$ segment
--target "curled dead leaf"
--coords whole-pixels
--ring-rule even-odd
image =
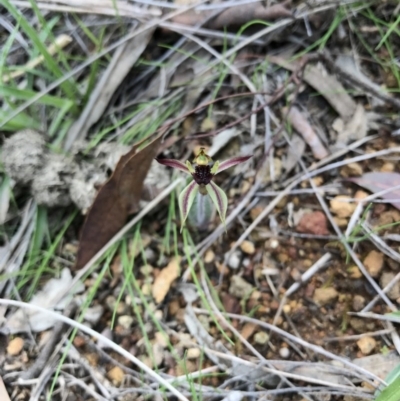
[[[156,278],[153,285],[152,289],[152,293],[153,297],[158,304],[163,301],[175,279],[179,276],[180,270],[180,263],[181,257],[173,258],[169,263],[166,268],[164,268]]]
[[[157,155],[162,136],[161,134],[152,142],[142,149],[138,151],[135,145],[131,151],[121,157],[111,177],[102,187],[99,191],[88,213],[82,229],[81,237],[76,262],[73,270],[81,269],[124,225],[127,219],[128,215],[137,211],[143,190],[143,184],[151,164],[153,160]]]
[[[400,188],[399,190],[400,182],[400,174],[396,172],[371,172],[363,174],[361,177],[352,178],[348,178],[347,180],[365,188],[374,193],[381,193],[380,197],[385,200],[389,201],[394,207],[400,210]]]
[[[310,124],[305,116],[301,112],[298,108],[292,107],[289,112],[287,117],[290,123],[295,129],[303,138],[310,147],[315,158],[322,159],[328,156],[328,152],[317,134]]]
[[[250,3],[227,8],[214,18],[210,19],[215,11],[202,11],[200,12],[193,10],[180,14],[173,18],[173,22],[185,25],[193,26],[205,22],[204,27],[216,30],[231,26],[241,26],[252,20],[275,20],[284,17],[289,18],[293,17],[293,13],[286,7],[290,5],[291,0],[287,0],[287,1],[267,7],[260,3]]]

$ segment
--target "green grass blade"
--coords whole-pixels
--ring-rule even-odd
[[[16,116],[9,121],[3,126],[2,125],[2,130],[7,131],[17,131],[22,129],[29,128],[39,130],[41,125],[38,121],[24,113],[20,113],[20,114]],[[5,111],[0,108],[0,124],[9,117],[9,111]]]
[[[2,4],[15,19],[20,24],[21,28],[30,39],[38,52],[43,56],[45,62],[44,65],[56,78],[61,78],[64,74],[56,62],[53,56],[49,54],[45,45],[43,44],[35,30],[18,9],[8,0],[3,0]],[[75,83],[70,79],[59,85],[69,99],[75,99],[79,92],[77,90]]]
[[[4,97],[8,96],[20,100],[28,100],[37,95],[37,92],[27,89],[12,88],[11,86],[0,85],[0,96]],[[71,100],[49,95],[43,95],[38,101],[38,103],[44,104],[49,106],[53,106],[61,109],[67,107],[69,110],[74,104]]]
[[[399,401],[400,399],[400,378],[398,378],[390,384],[383,390],[382,391],[375,400],[376,401]]]

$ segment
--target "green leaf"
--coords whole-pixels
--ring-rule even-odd
[[[2,4],[20,25],[21,29],[31,41],[33,46],[44,59],[43,65],[57,78],[60,78],[65,74],[58,65],[55,57],[49,53],[44,43],[41,42],[40,36],[32,25],[24,16],[21,11],[14,6],[9,0],[3,0]],[[73,79],[72,78],[59,85],[70,100],[74,100],[79,93]]]
[[[383,390],[375,400],[376,401],[399,401],[400,399],[400,378],[398,378],[394,381]]]
[[[19,100],[29,100],[38,94],[38,92],[32,90],[26,89],[14,88],[0,84],[0,97],[10,97],[15,98]],[[66,108],[68,112],[68,110],[73,107],[74,103],[73,101],[59,97],[51,95],[43,95],[37,102],[41,104],[44,104],[49,106],[53,106],[59,108]]]
[[[186,187],[185,187],[179,196],[179,206],[181,214],[182,225],[181,226],[181,233],[186,220],[188,216],[189,212],[199,190],[199,188],[198,184],[194,181],[193,181]]]
[[[6,123],[8,124],[3,125],[1,129],[7,131],[16,131],[27,128],[36,129],[36,130],[40,129],[40,123],[26,114],[22,112]],[[10,111],[0,110],[0,125],[6,119],[8,118]]]
[[[224,191],[213,182],[211,181],[207,186],[206,184],[206,189],[212,200],[214,204],[222,222],[225,227],[225,221],[228,203],[227,195],[226,195]],[[226,226],[225,229],[226,231]]]

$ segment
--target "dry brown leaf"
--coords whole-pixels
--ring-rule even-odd
[[[351,141],[361,139],[365,137],[367,133],[368,127],[368,118],[365,111],[364,107],[362,105],[358,104],[356,108],[352,117],[346,122],[338,120],[335,121],[333,127],[338,133],[336,142],[336,146],[341,146],[345,145]]]
[[[127,41],[115,51],[111,61],[98,82],[89,99],[80,117],[71,127],[68,133],[65,145],[65,149],[69,149],[76,140],[85,138],[90,127],[102,117],[107,106],[113,94],[145,49],[153,34],[155,28],[147,30],[141,34]]]
[[[329,74],[321,65],[316,66],[314,65],[307,65],[304,72],[303,78],[305,82],[313,88],[325,98],[335,110],[343,120],[347,122],[351,118],[355,112],[357,105],[356,103],[337,79],[334,75]],[[293,72],[299,69],[299,64],[290,62],[280,57],[269,57],[270,61],[277,64],[286,69]]]
[[[199,12],[195,10],[189,10],[188,12],[178,15],[171,20],[176,23],[192,26],[205,22],[204,26],[205,28],[218,30],[230,26],[241,26],[252,20],[273,20],[284,17],[289,18],[293,17],[293,13],[288,9],[286,7],[291,4],[291,0],[287,0],[287,1],[267,7],[260,3],[252,3],[230,7],[221,12],[219,15],[207,22],[206,21],[213,15],[214,11],[203,11]]]
[[[42,1],[35,1],[34,6],[41,10],[45,10],[69,13],[82,13],[89,14],[92,16],[96,14],[103,15],[108,15],[114,17],[126,17],[136,19],[142,19],[155,17],[159,17],[162,15],[162,11],[157,7],[146,8],[133,4],[125,0],[97,0],[93,1],[71,0],[59,0],[56,2],[53,0],[46,0]],[[18,6],[21,7],[32,8],[32,2],[22,0],[18,0]]]
[[[143,192],[143,184],[151,164],[157,154],[162,137],[161,135],[139,152],[135,146],[126,155],[122,156],[109,180],[103,186],[98,193],[95,200],[88,213],[83,227],[75,266],[74,270],[82,268],[124,225],[129,214],[136,212]]]
[[[167,266],[167,267],[162,270],[156,278],[153,285],[152,289],[152,293],[153,297],[158,304],[163,301],[175,279],[179,276],[180,270],[180,259],[182,258],[178,257],[171,260]]]
[[[320,160],[328,156],[328,152],[323,144],[317,134],[309,123],[305,116],[301,113],[299,109],[293,106],[290,110],[288,114],[288,120],[298,133],[302,135],[302,136],[306,142],[310,147],[315,158]]]
[[[258,325],[254,323],[250,322],[247,322],[243,327],[241,331],[241,334],[244,339],[247,340],[253,335],[255,331],[258,327]]]
[[[347,180],[357,184],[363,187],[376,194],[382,192],[380,197],[388,201],[396,208],[400,210],[400,189],[397,188],[400,184],[400,174],[397,172],[376,172],[375,171],[366,173],[359,177],[348,178]]]
[[[287,174],[294,168],[299,161],[303,155],[305,150],[306,145],[303,139],[297,134],[293,134],[291,138],[291,146],[289,146],[288,151],[286,156],[283,160],[283,167]]]

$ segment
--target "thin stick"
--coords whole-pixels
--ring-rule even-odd
[[[254,229],[275,207],[293,188],[305,180],[313,177],[326,171],[346,165],[350,163],[387,155],[393,153],[400,152],[400,147],[395,147],[376,152],[355,157],[331,164],[327,166],[316,169],[312,167],[293,181],[275,198],[269,204],[256,218],[234,244],[231,249],[227,257],[229,257],[251,233]],[[344,153],[340,151],[330,157],[332,158],[339,157]],[[318,193],[317,189],[315,193]]]
[[[298,344],[330,359],[338,361],[350,368],[353,372],[356,371],[367,377],[377,381],[382,384],[386,385],[386,382],[374,374],[344,358],[342,358],[324,349],[320,346],[312,344],[285,331],[269,323],[242,315],[239,315],[231,313],[223,313],[230,318],[239,320],[240,321],[249,322],[265,328],[293,341]],[[206,314],[211,314],[208,310],[197,308],[192,309],[197,313]],[[398,320],[400,323],[400,318]]]
[[[39,93],[12,111],[0,124],[0,128],[9,122],[26,109],[47,94],[58,87],[61,84],[71,78],[76,74],[92,64],[95,61],[101,58],[125,43],[131,39],[148,30],[159,25],[160,22],[166,21],[194,8],[197,6],[206,2],[206,0],[202,0],[196,3],[167,14],[159,19],[154,19],[145,24],[136,31],[118,40],[117,41],[98,53],[92,56],[82,63],[67,73],[62,77],[53,82]]]
[[[105,244],[87,263],[84,267],[78,271],[71,283],[69,287],[59,294],[57,302],[61,300],[64,296],[68,294],[70,291],[79,281],[92,267],[102,256],[108,249],[122,238],[127,232],[159,203],[163,199],[171,193],[175,187],[177,187],[183,180],[183,178],[178,178],[166,188],[154,199],[139,213]]]
[[[386,94],[377,90],[377,89],[358,79],[353,75],[348,73],[338,66],[330,55],[326,51],[320,54],[321,59],[325,62],[326,66],[334,72],[350,83],[380,99],[386,103],[393,105],[396,109],[400,110],[400,100]]]
[[[45,345],[36,359],[33,365],[26,371],[21,373],[21,378],[24,380],[29,380],[37,377],[39,373],[43,370],[45,365],[47,365],[49,359],[53,351],[56,344],[65,330],[65,326],[66,326],[64,322],[59,321],[55,326],[49,340]],[[77,308],[77,304],[75,302],[71,302],[67,307],[64,312],[64,316],[69,317],[73,316]]]
[[[46,314],[75,328],[80,330],[90,336],[102,341],[106,345],[136,365],[137,367],[145,372],[154,379],[167,388],[181,401],[190,401],[185,397],[176,389],[176,388],[141,361],[129,352],[106,337],[86,326],[67,317],[48,309],[35,305],[23,302],[11,300],[0,299],[0,304],[3,305],[12,306],[29,309],[41,312]]]

